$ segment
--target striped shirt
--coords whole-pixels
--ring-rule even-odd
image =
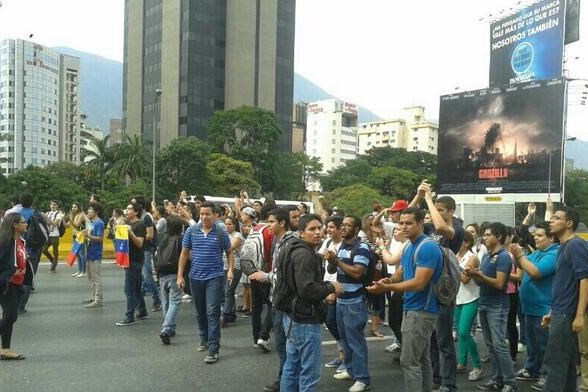
[[[231,243],[230,238],[226,231],[219,227],[217,230],[217,224],[215,223],[208,234],[205,234],[200,224],[189,227],[185,232],[182,243],[182,247],[191,250],[191,266],[189,275],[190,279],[201,280],[206,280],[218,277],[224,275],[222,254],[231,248]],[[219,233],[222,237],[219,241],[218,235]]]
[[[363,282],[355,280],[345,274],[345,272],[339,267],[337,267],[337,281],[343,284],[344,293],[337,298],[337,303],[348,304],[358,303],[363,301],[365,292]],[[365,273],[367,273],[367,269],[369,265],[370,255],[368,245],[364,242],[360,242],[357,247],[355,254],[353,256],[353,260],[351,259],[354,243],[344,242],[340,246],[338,252],[338,256],[343,263],[350,265],[358,264],[365,266]]]

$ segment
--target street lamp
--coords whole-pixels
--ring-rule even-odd
[[[155,89],[155,95],[153,108],[152,125],[153,134],[152,147],[152,202],[156,201],[155,200],[155,195],[156,171],[155,173],[156,167],[156,114],[157,102],[162,93],[162,89]]]

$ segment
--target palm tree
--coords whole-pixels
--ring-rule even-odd
[[[150,159],[151,155],[148,150],[148,146],[151,142],[145,142],[141,136],[137,135],[130,136],[125,134],[123,143],[117,145],[114,151],[114,160],[113,171],[122,177],[128,177],[131,184],[135,184],[138,179],[146,178],[151,161]]]
[[[83,147],[82,152],[82,158],[83,162],[81,166],[84,168],[86,180],[93,178],[98,177],[100,181],[100,189],[104,191],[104,176],[111,170],[113,163],[113,148],[109,146],[109,141],[110,135],[105,136],[102,140],[86,132],[82,131],[82,136],[90,140],[89,145]]]

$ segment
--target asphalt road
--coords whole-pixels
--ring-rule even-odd
[[[170,346],[163,346],[158,336],[162,320],[162,312],[150,313],[147,320],[138,320],[134,326],[118,327],[113,324],[124,317],[125,301],[123,291],[124,275],[121,269],[110,263],[103,264],[105,306],[99,309],[85,309],[81,302],[89,296],[89,286],[87,279],[70,277],[73,270],[61,264],[56,274],[48,274],[48,265],[44,263],[40,266],[36,281],[36,289],[30,299],[27,313],[20,315],[15,325],[11,348],[27,357],[25,361],[0,361],[0,391],[55,392],[81,391],[85,392],[180,391],[258,392],[277,376],[278,357],[274,352],[265,354],[253,347],[250,319],[239,318],[236,323],[222,330],[220,361],[212,366],[203,362],[206,353],[196,352],[198,340],[193,304],[183,304],[178,319],[177,335]],[[392,354],[385,353],[384,347],[391,343],[390,330],[387,326],[381,326],[386,338],[371,338],[368,342],[372,391],[404,391],[401,369]],[[345,391],[353,384],[349,381],[333,380],[334,369],[323,368],[319,391]],[[336,356],[336,347],[329,332],[323,334],[322,361],[327,362]],[[460,391],[475,391],[475,384],[467,381],[465,375],[458,374],[458,384]],[[520,385],[519,391],[531,391],[529,384]],[[520,353],[519,364],[525,358]],[[485,348],[479,345],[481,352],[486,352]],[[151,304],[150,298],[146,298],[147,304]]]

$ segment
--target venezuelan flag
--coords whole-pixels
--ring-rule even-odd
[[[85,233],[82,231],[78,231],[80,232],[77,232],[74,238],[73,245],[70,254],[68,255],[67,262],[68,266],[72,267],[74,263],[76,258],[82,249],[83,245],[85,241]]]
[[[115,246],[116,264],[124,268],[129,268],[129,250],[128,225],[115,225]]]

